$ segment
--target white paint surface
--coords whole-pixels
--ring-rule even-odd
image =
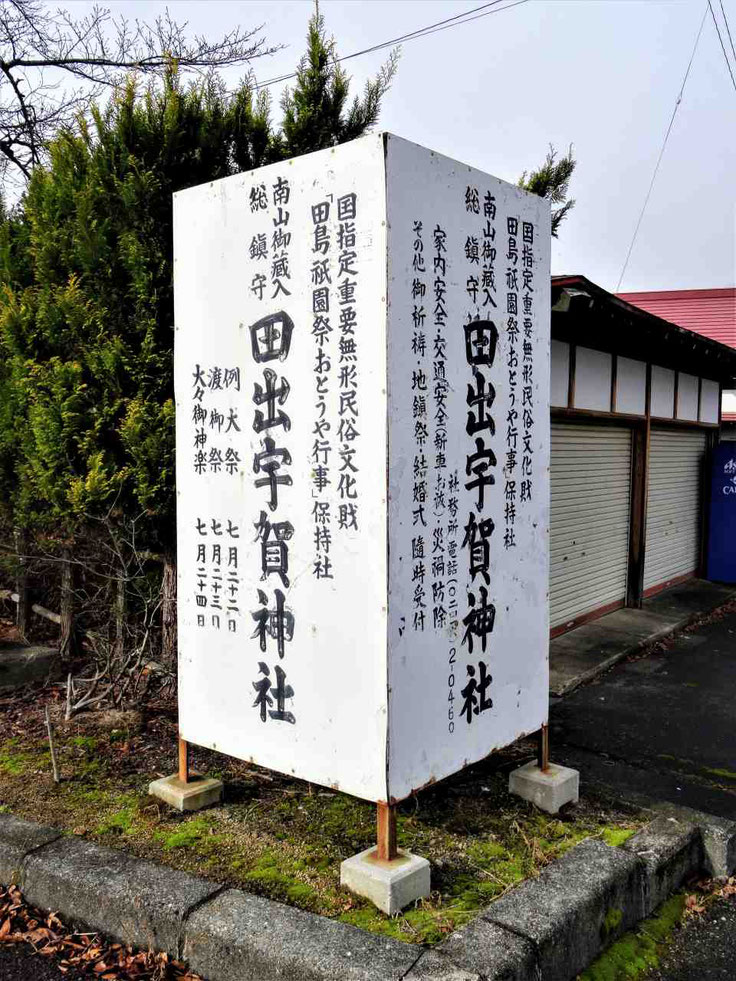
[[[399,799],[433,779],[440,779],[540,726],[547,718],[548,695],[549,325],[549,208],[544,202],[490,176],[391,136],[388,145],[389,291],[389,685],[389,784],[391,796]],[[534,225],[533,306],[528,342],[534,368],[529,391],[532,413],[533,500],[518,504],[515,525],[516,546],[506,549],[504,503],[507,419],[511,407],[508,360],[518,357],[517,408],[521,417],[523,316],[517,317],[521,337],[514,346],[509,332],[506,289],[509,217],[519,218],[518,269],[522,266],[521,221]],[[446,327],[447,430],[446,468],[437,472],[433,423],[425,451],[428,458],[426,528],[414,523],[414,464],[417,457],[413,413],[412,372],[424,370],[431,382],[435,368],[434,230],[439,226],[446,234]],[[464,328],[469,316],[492,320],[498,326],[498,346],[492,367],[479,369],[495,388],[495,435],[481,434],[496,456],[495,485],[487,490],[483,508],[478,513],[476,493],[465,489],[467,458],[476,446],[466,431],[468,388],[475,378],[466,358]],[[471,513],[477,520],[492,519],[488,599],[496,608],[495,625],[484,652],[477,637],[466,641],[463,621],[470,611],[469,593],[480,603],[483,574],[469,575],[469,549],[462,544]],[[495,197],[496,308],[473,303],[467,292],[467,279],[483,267],[466,259],[467,238],[484,238],[483,200],[488,192]],[[467,718],[462,711],[470,667],[478,677],[482,660],[492,676],[492,708]],[[419,358],[414,350],[412,279],[425,281],[427,356]],[[414,630],[416,571],[421,562],[412,556],[413,541],[421,533],[425,541],[426,629]],[[421,222],[426,272],[416,277],[413,267],[416,222]],[[433,627],[434,608],[442,604],[448,613],[456,602],[455,626]],[[457,471],[459,490],[444,489],[444,503],[435,501],[438,473],[448,480]],[[481,214],[466,211],[467,188],[478,190]],[[521,484],[522,439],[519,435],[517,468],[509,475]],[[456,531],[451,530],[450,498],[457,498]],[[444,583],[444,599],[433,602],[434,581]],[[451,573],[450,542],[456,542],[457,567]],[[434,558],[443,559],[445,574],[432,574]],[[444,551],[434,546],[437,531],[442,532]],[[428,399],[431,419],[434,397]]]
[[[651,371],[651,392],[650,413],[652,417],[665,418],[672,418],[674,411],[674,393],[675,371],[652,364]]]
[[[616,412],[638,415],[644,415],[646,411],[646,363],[619,355],[617,359],[616,403]]]
[[[719,410],[720,386],[718,382],[706,379],[702,379],[701,386],[700,411],[700,421],[706,423],[718,423],[719,419]]]
[[[371,800],[397,799],[536,728],[547,719],[549,380],[549,207],[537,197],[419,147],[383,134],[182,192],[175,196],[176,383],[179,588],[179,695],[181,735],[188,741]],[[456,595],[460,624],[418,634],[404,619],[411,616],[411,533],[413,484],[412,339],[413,220],[423,221],[431,287],[432,230],[439,222],[447,232],[447,470],[458,470],[456,548],[457,572],[444,583]],[[465,212],[464,195],[470,184],[496,195],[497,356],[487,378],[497,388],[492,410],[497,430],[485,443],[497,456],[496,479],[476,520],[493,519],[488,596],[497,613],[485,650],[467,654],[462,618],[469,612],[469,550],[461,544],[472,504],[464,470],[474,444],[466,432],[466,388],[474,378],[466,357],[464,325],[474,310],[466,291],[466,239],[480,234],[482,217]],[[517,506],[515,548],[504,549],[504,475],[510,351],[506,309],[507,217],[534,224],[528,346],[532,500]],[[240,369],[240,388],[204,389],[200,405],[224,420],[234,411],[240,430],[207,432],[206,448],[238,454],[237,472],[195,472],[195,366]],[[320,370],[331,445],[328,486],[317,491],[314,453],[317,393],[312,268],[322,258],[330,260],[330,332],[324,345],[331,365]],[[358,437],[348,445],[356,452],[343,471],[357,481],[358,529],[339,529],[340,482],[339,395],[343,368],[354,368]],[[356,327],[350,335],[340,329],[338,199],[357,195],[354,250]],[[289,182],[289,294],[272,298],[271,264],[278,209],[272,195],[279,179]],[[250,327],[269,314],[291,317],[294,327],[287,357],[261,362],[254,358]],[[288,586],[272,566],[262,575],[262,547],[257,528],[262,511],[269,523],[290,522]],[[459,714],[470,665],[483,659],[487,662],[493,706],[467,720]],[[274,424],[257,433],[255,393],[266,389],[266,368],[290,390],[273,409],[288,414],[290,428]],[[276,696],[262,722],[254,684],[263,680],[262,661],[274,685],[277,665],[293,690],[283,704],[294,720],[271,718]],[[315,577],[315,503],[331,505],[331,578]],[[272,615],[261,651],[258,615],[275,609],[277,588],[294,623],[279,659]],[[268,507],[269,488],[255,486],[269,460],[262,458],[269,435],[275,451],[288,450],[275,474],[291,476],[291,485],[278,485],[275,511]],[[328,253],[315,253],[313,207],[329,201]],[[216,576],[229,570],[234,594],[231,613],[213,609]],[[215,567],[213,546],[238,547],[238,570]],[[448,732],[449,650],[454,653],[455,731]],[[431,371],[434,298],[427,301],[427,364]],[[340,340],[356,339],[358,360],[341,363]],[[251,210],[251,192],[265,185],[267,208]],[[251,242],[265,234],[268,258],[252,257]],[[268,287],[261,301],[250,288],[257,274],[264,273]],[[522,339],[518,340],[517,406],[522,398]],[[432,497],[428,549],[437,518]],[[432,448],[436,425],[430,417],[427,438]],[[200,545],[205,545],[204,576],[200,576]],[[271,563],[280,548],[271,536]],[[238,540],[226,537],[228,520]]]
[[[569,343],[552,339],[551,344],[551,369],[550,404],[554,407],[568,407],[569,381],[570,347]]]
[[[586,347],[578,346],[576,350],[575,373],[575,393],[574,398],[575,408],[607,412],[611,412],[612,354],[595,350]]]
[[[175,195],[176,376],[179,593],[179,698],[181,733],[188,741],[371,799],[386,799],[386,706],[385,315],[385,190],[383,148],[378,136],[195,188]],[[335,289],[338,260],[336,198],[357,192],[357,305],[359,329],[359,438],[356,442],[361,530],[346,533],[337,529],[339,318]],[[316,413],[311,267],[323,255],[312,253],[312,205],[330,200],[331,332],[326,348],[331,358],[327,412],[333,445],[330,486],[333,580],[314,577],[313,450]],[[234,406],[242,429],[231,441],[242,461],[239,474],[194,474],[193,373],[195,365],[240,367],[241,391],[203,401],[227,415]],[[232,634],[223,615],[218,630],[211,625],[212,607],[197,608],[197,545],[215,545],[215,536],[200,537],[196,529],[196,518],[236,523],[240,537],[238,609]],[[291,429],[271,428],[276,447],[290,451],[292,485],[278,487],[278,509],[269,511],[266,488],[254,487],[253,461],[269,431],[254,432],[254,384],[264,385],[265,367],[289,381],[290,391],[281,408],[290,418]],[[262,270],[270,282],[274,215],[273,186],[280,177],[290,181],[289,224],[290,295],[270,301],[270,287],[261,302],[249,289],[253,276]],[[261,545],[254,529],[263,510],[272,521],[290,521],[295,530],[288,544],[290,586],[286,589],[274,573],[261,580]],[[293,637],[280,661],[272,637],[261,652],[252,614],[259,611],[258,590],[264,591],[273,610],[276,587],[282,589],[295,620]],[[283,309],[295,322],[287,359],[257,365],[252,355],[249,325]],[[261,660],[269,667],[272,679],[279,664],[295,694],[285,705],[295,718],[294,724],[261,717],[254,704]],[[250,259],[250,243],[255,234],[267,235],[268,259]],[[266,186],[268,209],[251,212],[250,191],[262,183]],[[197,614],[205,615],[205,626],[197,626]]]
[[[698,397],[699,381],[697,377],[679,371],[678,376],[677,418],[690,421],[698,422]]]

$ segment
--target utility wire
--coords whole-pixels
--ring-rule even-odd
[[[724,7],[723,0],[720,0],[720,4],[724,21],[728,35],[731,47],[732,52],[734,57],[734,61],[736,62],[736,47],[734,47],[734,43],[725,9]]]
[[[529,2],[529,0],[517,0],[502,7],[497,6],[503,0],[493,0],[487,3],[451,17],[400,36],[377,44],[337,59],[336,62],[342,62],[389,47],[455,27],[507,9]],[[255,89],[260,89],[292,79],[297,77],[298,72],[294,72],[266,80],[255,85]]]
[[[682,100],[683,94],[703,29],[710,5],[710,0],[706,0],[706,5],[685,74],[669,122],[646,196],[641,210],[618,282],[616,292],[620,290],[621,284],[628,265],[639,230],[651,195],[678,109]]]
[[[707,0],[708,5],[718,37],[724,57],[735,92],[736,90],[736,79],[733,73],[723,39],[721,34],[720,27],[717,20],[710,0]]]

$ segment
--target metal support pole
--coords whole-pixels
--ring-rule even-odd
[[[538,735],[538,766],[543,772],[549,770],[549,731],[548,724],[543,724],[540,729]]]
[[[380,802],[377,805],[377,856],[380,861],[391,861],[397,857],[396,814],[396,806]]]
[[[179,780],[185,784],[189,782],[189,758],[188,743],[179,735],[178,744],[178,754],[179,758],[178,773]]]

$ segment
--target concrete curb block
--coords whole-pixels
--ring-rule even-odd
[[[645,865],[644,887],[642,896],[643,916],[648,916],[676,891],[693,872],[704,868],[703,833],[696,825],[676,818],[664,816],[657,818],[626,842],[622,847],[637,858]]]
[[[188,960],[191,968],[212,981],[478,981],[570,981],[609,944],[663,902],[689,876],[705,870],[717,875],[730,875],[736,865],[736,823],[678,808],[662,814],[618,849],[596,840],[585,840],[539,874],[500,898],[468,925],[433,949],[422,949],[170,869],[7,815],[0,815],[0,881],[17,883],[30,903],[139,947],[154,947]]]
[[[403,978],[421,955],[421,949],[360,930],[354,927],[298,910],[234,889],[228,889],[193,913],[186,924],[183,954],[192,970],[213,981],[243,981],[249,979],[296,981],[316,981],[320,979],[349,979],[353,981],[368,981]]]
[[[37,849],[61,837],[61,832],[54,829],[27,822],[3,813],[0,817],[0,882],[10,885],[21,885],[22,867],[25,858]]]
[[[538,878],[527,881],[491,905],[481,916],[500,926],[513,930],[529,938],[536,948],[541,977],[553,981],[566,981],[587,967],[605,945],[625,932],[642,917],[643,864],[634,856],[596,840],[589,840],[581,843],[543,871]]]
[[[666,817],[673,818],[683,823],[691,823],[697,826],[701,832],[703,851],[703,870],[710,876],[716,878],[726,878],[736,870],[736,822],[714,815],[706,815],[687,807],[669,803],[659,803],[653,809]]]

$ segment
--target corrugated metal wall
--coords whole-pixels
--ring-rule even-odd
[[[550,604],[550,625],[554,628],[601,607],[625,600],[627,582],[631,473],[631,431],[621,427],[574,425],[553,422],[551,429]]]
[[[675,578],[693,573],[699,565],[702,512],[702,473],[708,438],[703,432],[660,429],[652,427],[649,460],[649,479],[647,499],[646,544],[644,574],[644,589],[646,590]]]

